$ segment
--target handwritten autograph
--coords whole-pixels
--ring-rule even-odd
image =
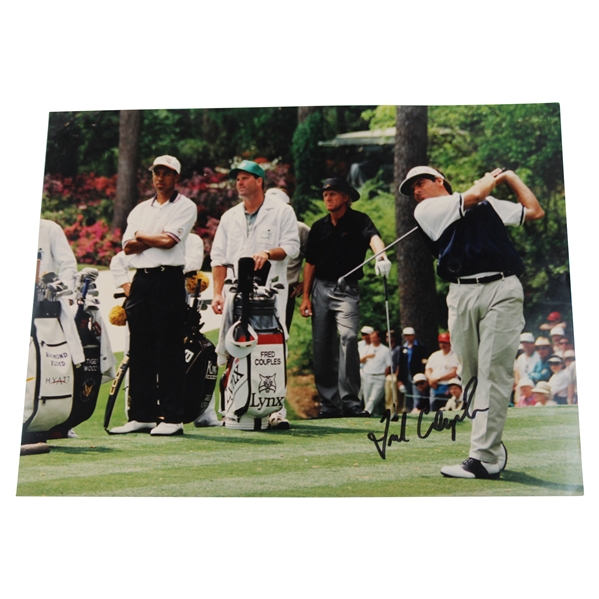
[[[434,431],[451,430],[451,435],[452,441],[456,441],[456,427],[459,422],[463,422],[466,418],[473,419],[478,412],[483,412],[488,411],[488,408],[480,409],[474,409],[470,414],[470,408],[477,385],[477,377],[472,377],[464,389],[464,405],[463,412],[457,414],[450,418],[445,416],[446,412],[436,410],[434,418],[427,430],[423,432],[423,416],[429,414],[429,410],[425,410],[421,411],[418,417],[417,428],[417,434],[420,439],[425,439]],[[409,438],[406,435],[407,413],[402,413],[399,435],[395,434],[389,435],[389,430],[391,418],[390,410],[386,409],[380,422],[385,422],[385,429],[382,437],[376,438],[375,433],[368,433],[367,438],[374,443],[377,450],[382,459],[386,459],[386,448],[391,446],[393,442],[409,442]]]

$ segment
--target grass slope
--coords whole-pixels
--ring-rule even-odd
[[[50,440],[51,453],[21,456],[17,489],[18,496],[101,496],[324,497],[583,495],[577,406],[544,408],[510,409],[504,439],[509,451],[508,467],[499,481],[474,481],[443,478],[438,472],[443,465],[460,462],[467,456],[470,427],[468,422],[458,424],[456,441],[452,442],[450,430],[434,432],[426,439],[418,438],[416,417],[408,416],[406,432],[409,442],[393,443],[387,450],[386,460],[381,459],[368,433],[381,437],[385,427],[377,419],[293,420],[291,431],[236,431],[219,427],[198,429],[186,424],[184,437],[152,438],[146,434],[110,436],[104,432],[102,422],[109,384],[103,386],[96,411],[91,419],[77,427],[78,439]],[[117,425],[125,420],[121,403],[117,402],[111,425]],[[389,434],[400,435],[400,423],[391,423]],[[427,417],[421,430],[425,431],[433,418]]]

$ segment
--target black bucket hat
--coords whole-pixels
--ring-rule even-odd
[[[328,178],[323,181],[321,192],[322,193],[327,190],[333,190],[341,192],[346,194],[350,197],[352,201],[357,201],[360,197],[359,192],[348,183],[345,179],[339,178]]]

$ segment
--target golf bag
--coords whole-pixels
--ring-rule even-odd
[[[84,360],[74,366],[71,350],[67,342],[64,324],[60,318],[69,318],[61,308],[61,301],[54,299],[38,299],[34,305],[30,342],[22,436],[22,444],[44,441],[50,438],[61,438],[66,436],[68,430],[90,418],[95,409],[102,376],[100,365],[100,341],[101,329],[85,308],[85,297],[91,280],[84,279],[79,293],[78,306],[75,322],[83,350]]]
[[[286,346],[284,330],[277,317],[276,306],[276,288],[267,288],[256,283],[253,277],[253,259],[240,258],[238,286],[230,291],[236,293],[233,303],[233,323],[226,335],[225,346],[229,355],[226,370],[221,380],[221,410],[225,415],[224,419],[225,427],[244,430],[261,430],[268,427],[268,416],[283,408],[286,395]]]
[[[184,423],[191,423],[204,413],[210,403],[216,383],[218,370],[216,350],[214,345],[205,337],[201,331],[202,324],[199,311],[206,305],[199,301],[200,283],[197,283],[192,306],[188,305],[187,324],[187,334],[184,340],[185,365],[185,374],[183,391],[184,401]]]

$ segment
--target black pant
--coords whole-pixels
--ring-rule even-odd
[[[144,422],[156,422],[159,417],[163,417],[165,422],[178,423],[183,421],[183,403],[184,351],[183,347],[184,325],[186,311],[184,278],[182,267],[160,267],[156,269],[141,269],[136,272],[126,304],[126,310],[130,333],[130,397],[129,420]]]

